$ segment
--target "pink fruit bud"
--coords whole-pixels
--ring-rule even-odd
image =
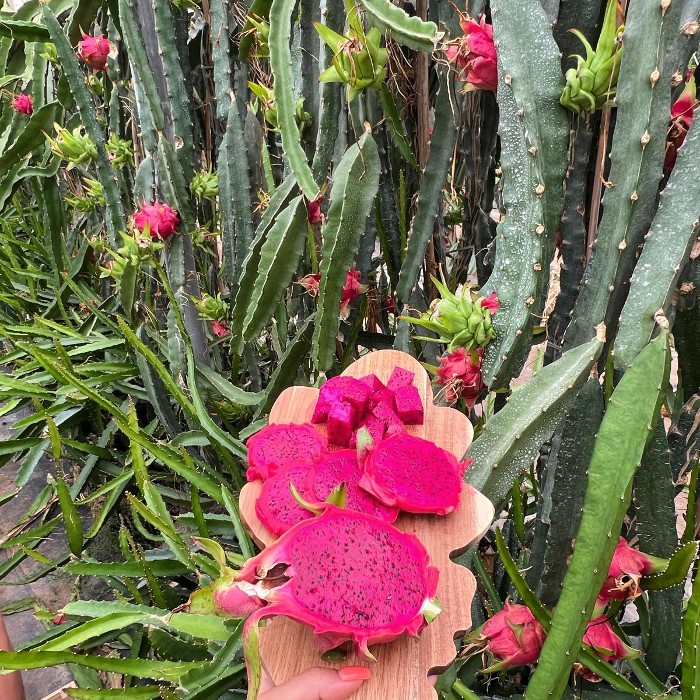
[[[545,632],[528,607],[521,605],[513,605],[506,603],[504,608],[489,619],[482,627],[481,633],[487,640],[486,649],[499,661],[496,665],[498,669],[505,669],[534,663],[538,659],[540,651],[545,639]]]
[[[671,110],[671,119],[668,130],[664,166],[665,170],[672,170],[675,164],[678,149],[682,146],[692,122],[695,108],[700,104],[696,98],[696,86],[694,76],[691,75],[682,93],[673,104]]]
[[[83,33],[83,39],[78,43],[77,53],[78,57],[96,71],[104,70],[106,66],[107,58],[111,50],[111,44],[107,38],[100,34],[93,37]]]
[[[361,277],[361,273],[352,267],[346,274],[346,280],[341,293],[341,297],[340,312],[341,318],[346,318],[349,312],[349,306],[359,295],[367,290],[367,286],[360,283]]]
[[[139,211],[134,216],[134,224],[139,231],[143,232],[147,224],[148,225],[151,238],[165,240],[175,232],[180,222],[179,213],[166,204],[156,202],[153,204],[142,204]]]
[[[27,115],[31,115],[33,111],[33,105],[31,96],[24,94],[19,94],[13,99],[11,104],[15,111]]]

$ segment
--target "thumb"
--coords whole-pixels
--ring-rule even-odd
[[[290,680],[261,694],[258,700],[344,700],[350,697],[371,675],[370,668],[359,666],[350,666],[339,670],[324,668],[312,668]]]

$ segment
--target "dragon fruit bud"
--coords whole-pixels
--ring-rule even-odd
[[[593,648],[604,660],[609,661],[638,658],[640,656],[640,652],[628,646],[615,634],[611,625],[605,616],[601,616],[590,621],[583,637],[583,642]]]
[[[631,600],[641,595],[640,581],[642,576],[661,571],[668,565],[668,560],[653,557],[631,547],[624,538],[620,536],[609,569],[607,577],[598,596],[599,603],[604,604],[612,600]]]
[[[593,112],[604,107],[614,99],[621,60],[622,48],[620,39],[625,27],[617,25],[617,0],[608,0],[602,28],[595,51],[582,33],[576,29],[569,30],[578,37],[583,44],[586,51],[586,57],[572,55],[577,61],[577,66],[568,70],[565,75],[566,83],[559,103],[578,114],[587,111]]]
[[[360,283],[361,277],[361,273],[352,267],[346,274],[346,280],[341,292],[340,317],[344,319],[348,317],[350,304],[362,293],[367,292],[367,286]]]
[[[309,424],[272,424],[267,426],[250,438],[247,443],[248,453],[247,457],[249,468],[245,475],[250,482],[259,479],[265,480],[279,471],[284,471],[287,465],[301,462],[312,465],[318,462],[326,452],[326,439]]]
[[[323,195],[321,195],[312,201],[307,199],[306,201],[308,221],[311,225],[313,225],[322,221],[322,216],[321,207],[323,200]]]
[[[424,421],[424,414],[423,403],[416,387],[412,385],[399,387],[394,393],[394,400],[398,417],[407,425],[422,425]]]
[[[492,308],[498,305],[498,298],[493,293],[486,298],[480,296],[471,290],[469,286],[463,285],[454,293],[442,282],[433,277],[433,281],[440,294],[440,299],[433,300],[428,311],[417,318],[411,317],[400,317],[414,324],[427,328],[437,334],[439,338],[420,338],[429,342],[448,343],[448,353],[462,347],[468,350],[485,347],[495,336],[491,321]]]
[[[467,639],[471,641],[469,647],[477,652],[488,651],[496,662],[484,670],[490,672],[503,670],[534,663],[538,659],[545,637],[545,631],[527,606],[506,603],[503,609],[494,614],[486,623],[469,635]]]
[[[213,584],[212,604],[218,615],[239,617],[256,604],[245,599],[256,598],[263,604],[251,613],[244,627],[244,633],[263,619],[277,615],[283,615],[310,626],[316,634],[326,638],[326,649],[350,641],[358,652],[372,658],[368,646],[391,641],[404,634],[417,635],[435,610],[434,600],[439,570],[429,564],[427,551],[414,535],[401,532],[388,523],[369,515],[337,508],[331,505],[319,517],[301,522],[245,564],[235,576],[221,579]]]
[[[370,447],[362,460],[363,475],[359,483],[361,487],[387,505],[397,507],[406,512],[447,514],[458,508],[462,486],[461,468],[454,456],[431,442],[407,433],[401,433]]]
[[[279,472],[265,481],[255,504],[256,514],[263,525],[274,537],[278,537],[299,522],[314,515],[296,500],[290,486],[294,487],[302,496],[306,495],[306,483],[313,478],[313,466],[307,463],[300,463],[295,466],[285,467],[284,472]]]
[[[358,453],[354,450],[338,450],[327,455],[316,467],[311,477],[309,489],[309,496],[316,502],[325,502],[340,483],[345,485],[345,502],[344,507],[350,510],[369,514],[388,522],[394,522],[398,515],[398,509],[384,505],[358,486],[363,473],[358,463]],[[358,436],[366,433],[366,429],[359,429]]]

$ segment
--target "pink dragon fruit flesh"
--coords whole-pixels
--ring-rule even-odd
[[[334,490],[341,484],[345,484],[345,508],[351,510],[370,514],[388,522],[394,522],[398,515],[398,508],[387,506],[359,487],[359,483],[362,473],[357,461],[357,454],[355,450],[338,450],[327,455],[314,469],[309,480],[308,495],[315,502],[324,502]]]
[[[247,561],[238,573],[220,578],[213,586],[211,600],[216,613],[223,616],[243,617],[256,605],[241,597],[241,592],[266,604],[251,614],[245,624],[244,633],[264,618],[283,615],[310,626],[328,649],[350,641],[358,653],[374,659],[368,649],[370,645],[392,641],[404,633],[415,636],[439,611],[435,598],[439,570],[429,564],[429,557],[423,545],[414,535],[403,533],[390,524],[369,515],[329,506],[319,517],[299,523],[257,556]]]
[[[455,457],[432,442],[406,433],[399,433],[367,448],[361,458],[363,473],[359,486],[387,505],[396,506],[405,511],[415,513],[433,513],[442,515],[450,513],[458,507],[462,485],[462,477],[468,462],[459,463]]]
[[[352,405],[343,401],[338,401],[330,407],[327,419],[327,430],[328,440],[330,444],[348,447],[354,429],[357,424],[357,409]]]
[[[414,373],[401,367],[395,367],[393,370],[386,387],[391,391],[394,392],[401,387],[411,385],[414,377]]]
[[[355,411],[355,415],[361,418],[372,390],[370,386],[361,380],[347,376],[337,376],[330,379],[321,386],[316,406],[311,421],[313,423],[319,423],[328,419],[329,412],[334,405],[340,402],[351,405]]]
[[[399,387],[394,393],[394,401],[396,413],[403,423],[407,425],[422,425],[424,421],[424,410],[422,400],[416,387],[411,384],[406,386]]]
[[[286,469],[287,465],[298,462],[304,462],[311,465],[316,463],[325,455],[327,446],[325,437],[309,424],[270,424],[248,439],[248,469],[245,475],[250,482],[259,479],[264,480],[278,472]]]
[[[278,537],[295,525],[303,520],[314,517],[314,514],[302,506],[295,498],[290,488],[290,481],[302,497],[307,498],[307,483],[313,483],[314,466],[297,462],[295,466],[291,466],[269,478],[264,482],[261,492],[255,504],[256,513],[260,521],[273,536]]]

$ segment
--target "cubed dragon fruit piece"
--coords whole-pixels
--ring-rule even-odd
[[[362,416],[365,411],[367,401],[372,391],[370,386],[356,378],[343,376],[337,376],[328,380],[319,390],[319,395],[312,418],[312,423],[319,423],[327,420],[331,409],[338,402],[348,403],[355,408],[357,416]]]
[[[360,381],[368,385],[373,393],[385,389],[385,385],[381,381],[375,374],[371,374],[360,378]]]
[[[412,384],[415,374],[410,371],[400,367],[395,367],[387,384],[387,389],[394,391],[402,387]]]
[[[424,410],[422,400],[416,387],[411,384],[406,386],[399,387],[394,393],[394,399],[397,416],[407,425],[422,425],[424,421]]]
[[[345,447],[349,447],[349,442],[356,425],[356,419],[357,413],[355,407],[348,403],[337,401],[331,406],[328,416],[327,427],[328,442]]]

